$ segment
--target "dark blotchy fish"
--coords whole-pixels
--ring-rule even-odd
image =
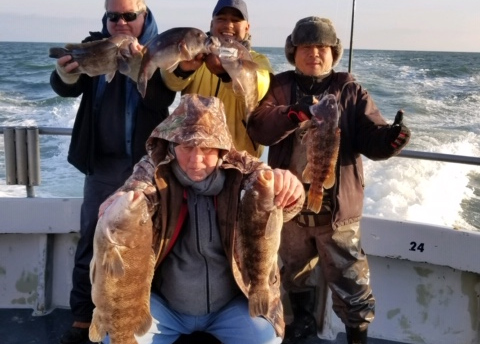
[[[72,61],[76,61],[80,65],[71,73],[78,74],[83,73],[92,77],[105,74],[108,82],[112,80],[117,70],[123,74],[136,78],[136,72],[138,75],[138,70],[141,58],[141,53],[132,55],[129,47],[131,43],[137,44],[137,38],[130,36],[121,34],[112,36],[101,40],[76,44],[67,44],[64,48],[58,47],[52,47],[49,51],[49,57],[55,58],[59,58],[66,55],[72,55]]]
[[[301,142],[306,145],[307,163],[302,176],[303,182],[311,184],[308,193],[307,208],[318,214],[322,206],[323,194],[323,188],[328,189],[334,185],[335,181],[335,169],[337,161],[340,144],[339,112],[335,96],[330,94],[325,96],[317,103],[309,107],[312,115],[308,128]]]
[[[236,94],[244,96],[247,114],[247,117],[258,104],[258,92],[257,73],[258,65],[253,60],[248,49],[239,42],[233,39],[223,37],[219,38],[211,36],[207,44],[210,52],[218,56],[221,62],[223,67],[229,75],[232,80],[232,89]]]
[[[108,333],[111,344],[137,344],[134,334],[140,336],[148,331],[152,323],[152,317],[150,313],[150,291],[154,270],[154,255],[152,247],[152,223],[143,192],[129,191],[116,199],[99,219],[94,236],[94,252],[90,267],[90,277],[92,284],[92,299],[95,306],[89,332],[89,337],[92,342],[100,342]]]
[[[147,83],[157,68],[161,68],[170,72],[173,72],[181,61],[191,60],[198,54],[207,52],[205,44],[207,36],[204,32],[198,29],[190,27],[180,27],[170,29],[159,34],[145,45],[143,52],[143,57],[138,77],[137,86],[143,98],[146,91]]]
[[[249,291],[249,310],[250,316],[254,317],[267,314],[269,307],[269,282],[275,270],[277,262],[277,254],[280,243],[280,235],[283,224],[283,210],[274,204],[274,175],[272,170],[259,170],[251,174],[247,182],[244,194],[240,204],[239,230],[242,259],[242,273],[245,284],[250,284]]]

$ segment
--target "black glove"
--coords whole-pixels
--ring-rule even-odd
[[[312,105],[316,102],[316,98],[313,96],[304,96],[296,104],[289,106],[288,116],[292,121],[298,124],[299,123],[310,119],[312,115],[309,108]]]
[[[403,123],[403,117],[404,113],[403,110],[399,110],[396,115],[393,123],[390,129],[388,136],[389,142],[392,147],[396,150],[403,148],[408,142],[410,138],[410,131]]]

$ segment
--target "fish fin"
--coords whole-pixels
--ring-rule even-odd
[[[232,79],[232,89],[235,94],[240,95],[245,95],[246,93],[245,87],[244,87],[240,81],[240,79]]]
[[[53,47],[49,49],[49,57],[54,58],[59,58],[69,54],[69,50],[68,52],[66,49],[58,47]]]
[[[323,198],[323,194],[322,190],[320,193],[314,193],[311,188],[308,193],[308,199],[307,208],[312,211],[318,214],[320,211],[322,204]]]
[[[248,70],[256,70],[260,67],[259,66],[256,62],[249,60],[241,60],[241,63],[242,67]]]
[[[89,328],[89,337],[90,341],[97,343],[101,342],[102,340],[106,335],[106,331],[102,331],[100,326],[98,325],[101,324],[100,320],[97,314],[97,310],[95,308],[93,311],[92,321]]]
[[[244,284],[248,286],[250,283],[250,278],[248,273],[248,269],[246,268],[243,256],[241,255],[243,257],[239,258],[241,259],[239,266],[242,268],[240,270],[243,282],[244,282]]]
[[[312,121],[310,120],[305,120],[307,121],[300,122],[298,130],[307,131],[305,130],[312,126]],[[302,136],[302,143],[304,143],[303,140],[305,133]]]
[[[323,186],[326,189],[330,189],[335,184],[336,178],[335,169],[336,171],[336,166],[338,158],[340,142],[340,130],[338,127],[335,132],[335,141],[333,145],[333,151],[332,156],[330,162],[328,174]]]
[[[178,44],[177,47],[179,53],[183,60],[190,60],[194,58],[194,56],[191,56],[191,55],[186,44],[185,40],[182,39]]]
[[[126,48],[119,48],[118,53],[120,56],[127,59],[132,58],[133,55],[132,54],[129,48],[128,47]]]
[[[311,166],[308,162],[302,174],[302,179],[304,183],[311,183],[312,181],[311,170]]]
[[[145,73],[143,73],[141,72],[138,77],[137,84],[137,89],[143,98],[145,97],[147,85],[147,81]]]
[[[130,73],[131,70],[130,65],[129,65],[127,60],[123,58],[119,57],[117,59],[117,68],[119,72],[123,74],[127,74]]]
[[[110,83],[111,81],[114,77],[116,72],[114,70],[114,72],[106,74],[106,76],[105,77],[107,82]]]
[[[174,63],[172,66],[171,66],[164,69],[170,73],[174,73],[173,72],[177,67],[179,63],[179,62]]]
[[[265,238],[268,239],[272,238],[279,234],[278,228],[281,228],[283,223],[283,214],[282,210],[276,207],[270,212],[270,214],[266,224],[265,231]]]
[[[90,271],[89,273],[91,284],[94,284],[95,280],[96,270],[96,265],[94,257],[91,261],[90,266]]]
[[[268,289],[262,289],[258,289],[254,290],[250,289],[249,296],[249,313],[251,317],[264,316],[268,316],[269,302],[269,293]]]
[[[326,179],[323,184],[323,187],[326,189],[330,189],[335,183],[336,178],[335,175],[334,171],[335,167],[335,164],[332,164],[332,166],[330,166],[330,170],[328,175]]]
[[[134,331],[135,335],[140,336],[142,336],[147,333],[150,328],[152,324],[152,317],[149,311],[148,307],[147,307],[142,315],[140,315],[141,319],[140,323],[139,323],[137,328]]]
[[[142,66],[139,73],[137,83],[137,88],[143,98],[145,97],[147,86],[148,81],[149,81],[157,69],[158,68],[156,65],[152,64],[147,64],[146,66]]]
[[[123,260],[119,251],[117,247],[113,247],[105,252],[102,264],[108,276],[115,277],[122,277],[125,273]]]
[[[308,121],[301,122],[300,126],[300,130],[303,130],[300,135],[301,139],[301,143],[304,145],[307,145],[308,143],[309,137],[311,134],[309,130],[306,129],[309,129],[311,126],[311,120],[306,120]]]
[[[82,43],[68,43],[65,45],[65,49],[70,50],[83,50],[88,49],[93,47],[104,46],[105,42],[109,39],[108,38],[104,38],[104,39],[93,41]]]

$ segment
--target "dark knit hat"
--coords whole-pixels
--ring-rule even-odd
[[[343,54],[343,47],[340,40],[337,37],[335,29],[332,22],[326,18],[321,18],[314,16],[301,19],[297,22],[291,34],[287,37],[285,47],[285,54],[288,61],[293,65],[295,65],[294,56],[296,47],[300,45],[320,45],[331,46],[333,58],[332,68],[336,66]]]
[[[214,8],[212,16],[216,16],[222,9],[226,7],[230,7],[238,10],[241,14],[244,20],[248,21],[248,16],[247,7],[246,3],[242,0],[219,0]]]

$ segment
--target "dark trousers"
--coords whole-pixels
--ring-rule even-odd
[[[308,291],[315,287],[316,282],[311,279],[311,272],[314,266],[308,265],[314,257],[319,257],[318,263],[332,292],[333,308],[338,317],[349,327],[365,327],[374,319],[375,300],[373,296],[370,284],[370,272],[367,257],[360,246],[360,232],[359,223],[355,222],[341,227],[335,230],[328,224],[311,227],[298,225],[294,219],[284,224],[279,253],[284,265],[282,269],[282,284],[285,290],[290,293],[298,293]]]
[[[89,272],[89,268],[93,253],[93,239],[98,217],[98,211],[99,207],[104,200],[122,186],[129,174],[126,170],[125,172],[107,177],[104,175],[92,175],[86,176],[84,186],[84,200],[81,208],[80,229],[80,236],[75,255],[75,263],[72,275],[72,288],[70,296],[70,305],[74,321],[87,322],[91,322],[94,305],[91,299],[91,286]]]

